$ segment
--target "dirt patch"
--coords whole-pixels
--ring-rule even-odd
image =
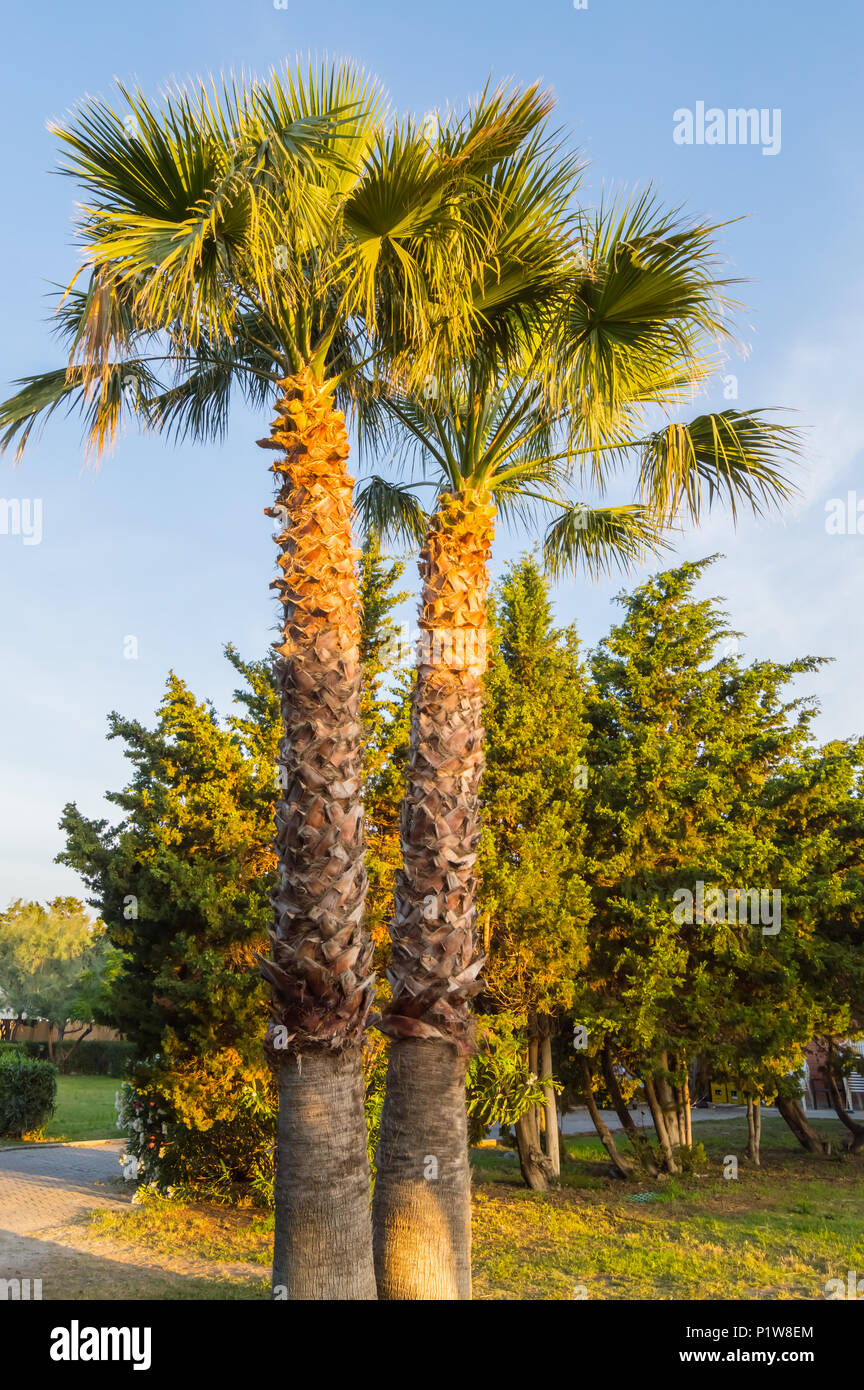
[[[158,1299],[268,1299],[269,1293],[267,1271],[259,1265],[210,1261],[151,1252],[140,1246],[93,1234],[84,1224],[45,1229],[31,1237],[0,1233],[0,1264],[4,1278],[42,1279],[42,1300],[81,1300],[116,1301]]]

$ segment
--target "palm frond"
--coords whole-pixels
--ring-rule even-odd
[[[96,383],[82,367],[63,368],[20,379],[13,384],[21,388],[0,406],[0,452],[4,452],[17,439],[16,460],[20,458],[34,428],[39,434],[56,410],[64,408],[66,413],[77,412],[83,416],[86,439],[97,452],[114,438],[125,415],[146,427],[149,422],[147,401],[159,388],[158,380],[148,362],[131,359],[124,362],[111,364]]]
[[[801,434],[796,428],[770,421],[766,410],[732,411],[701,415],[688,424],[673,423],[651,435],[643,447],[640,470],[640,493],[650,507],[667,516],[681,512],[697,523],[706,505],[709,510],[717,502],[727,502],[734,521],[742,502],[757,516],[790,499],[796,490],[787,473],[801,453]]]
[[[400,540],[414,544],[422,543],[429,518],[417,498],[405,487],[388,481],[377,475],[372,475],[359,484],[355,494],[354,510],[360,527],[364,532],[371,531],[382,539]]]
[[[606,507],[593,507],[580,503],[572,503],[548,526],[544,540],[543,551],[546,568],[554,579],[583,569],[591,578],[598,578],[611,572],[613,568],[623,572],[670,547],[657,516],[647,507],[637,504]]]

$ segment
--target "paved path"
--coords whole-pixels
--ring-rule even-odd
[[[94,1235],[82,1219],[88,1211],[129,1208],[133,1185],[118,1188],[107,1184],[122,1175],[118,1158],[125,1145],[113,1140],[94,1146],[73,1145],[53,1148],[45,1146],[0,1151],[0,1281],[38,1281],[38,1297],[47,1300],[167,1300],[249,1298],[265,1300],[268,1296],[266,1270],[257,1264],[219,1262],[197,1257],[171,1256],[119,1237]],[[4,1296],[15,1299],[17,1294],[7,1285]]]
[[[23,1235],[73,1222],[87,1210],[126,1207],[132,1198],[101,1187],[106,1181],[123,1175],[118,1158],[124,1147],[122,1141],[111,1140],[97,1146],[34,1146],[26,1149],[0,1150],[0,1236],[5,1233]]]
[[[709,1109],[692,1108],[691,1115],[694,1124],[712,1120],[727,1120],[746,1116],[746,1106],[715,1104]],[[567,1135],[586,1133],[595,1134],[594,1127],[587,1109],[583,1107],[570,1111],[563,1117],[561,1125],[562,1132]],[[641,1129],[653,1130],[651,1116],[647,1105],[633,1106],[630,1112],[637,1127]],[[618,1132],[622,1127],[617,1115],[614,1111],[605,1111],[600,1112],[610,1132]]]

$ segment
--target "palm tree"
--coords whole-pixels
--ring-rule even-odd
[[[577,171],[544,159],[540,141],[519,153],[491,179],[509,212],[495,220],[487,263],[496,265],[475,283],[475,304],[482,326],[472,352],[433,395],[392,396],[387,409],[419,465],[419,483],[437,490],[429,516],[408,484],[373,475],[358,493],[358,508],[367,525],[420,540],[420,640],[413,702],[411,746],[401,828],[403,867],[397,880],[390,975],[392,997],[378,1024],[392,1039],[372,1209],[379,1298],[470,1298],[470,1196],[464,1094],[465,1058],[471,1047],[470,997],[481,989],[475,943],[476,860],[480,830],[478,790],[483,768],[483,699],[489,566],[496,513],[518,523],[538,511],[552,517],[545,536],[545,557],[554,575],[583,566],[590,575],[661,550],[676,514],[697,521],[703,507],[721,499],[759,511],[789,494],[783,466],[796,451],[795,433],[754,411],[702,415],[687,425],[667,418],[710,369],[705,340],[730,333],[728,302],[714,270],[713,227],[689,226],[677,215],[665,216],[650,196],[591,215],[565,215]],[[579,485],[601,495],[621,468],[636,462],[637,501],[623,505],[592,505],[573,494]],[[668,423],[648,430],[647,412],[664,411]]]
[[[89,440],[98,452],[114,436],[128,407],[148,427],[205,440],[223,432],[234,385],[255,405],[273,404],[275,419],[260,446],[273,451],[279,575],[273,584],[284,611],[277,666],[284,730],[275,830],[280,882],[275,892],[271,958],[260,965],[274,992],[272,1044],[281,1069],[273,1288],[293,1299],[374,1298],[361,1048],[374,985],[371,943],[364,923],[365,875],[361,789],[359,601],[344,407],[351,402],[360,365],[412,382],[435,366],[437,343],[470,343],[472,305],[464,286],[478,270],[472,239],[459,224],[458,204],[472,182],[519,146],[549,107],[538,91],[485,93],[464,117],[451,119],[446,150],[410,124],[390,124],[377,86],[346,64],[247,84],[170,91],[157,110],[140,93],[121,89],[125,108],[90,99],[57,133],[65,152],[64,170],[82,183],[87,199],[78,223],[84,288],[73,282],[62,302],[59,325],[69,344],[65,367],[28,380],[0,412],[4,448],[17,437],[21,450],[35,424],[63,405],[83,412]]]

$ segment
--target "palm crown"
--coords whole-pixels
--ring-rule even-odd
[[[712,226],[689,225],[676,213],[666,214],[649,195],[588,214],[571,208],[579,177],[576,163],[540,160],[540,140],[524,147],[509,161],[506,181],[497,170],[496,197],[505,209],[488,220],[490,239],[472,295],[478,323],[470,354],[424,392],[391,393],[384,406],[401,471],[390,477],[371,474],[358,495],[359,514],[376,529],[419,539],[428,519],[414,488],[426,485],[450,492],[491,492],[504,519],[524,521],[535,511],[550,520],[544,539],[547,563],[554,573],[582,564],[594,574],[612,564],[625,565],[665,545],[664,533],[680,515],[697,522],[705,507],[724,500],[735,516],[742,505],[757,513],[787,498],[792,490],[788,472],[798,450],[798,433],[759,409],[703,414],[686,423],[669,418],[717,366],[718,348],[732,332],[726,280],[717,278]],[[617,506],[590,505],[577,497],[580,490],[601,496],[626,467],[635,467],[636,502]],[[409,459],[418,470],[406,483],[403,472]]]
[[[392,123],[377,85],[347,64],[271,76],[266,82],[171,91],[156,110],[141,93],[120,88],[124,106],[89,100],[57,134],[65,150],[63,170],[81,183],[88,197],[77,220],[85,264],[62,298],[56,323],[69,353],[65,367],[20,381],[20,391],[0,408],[1,446],[25,445],[32,429],[61,406],[82,412],[89,441],[99,450],[112,440],[126,412],[145,425],[202,439],[223,433],[233,384],[255,405],[266,402],[278,377],[307,369],[349,402],[358,367],[384,360],[409,383],[422,380],[439,360],[444,340],[451,350],[467,351],[475,322],[469,286],[480,272],[481,234],[457,212],[470,186],[522,142],[548,111],[549,99],[537,90],[485,92],[466,112],[442,124],[435,145],[413,122]]]

